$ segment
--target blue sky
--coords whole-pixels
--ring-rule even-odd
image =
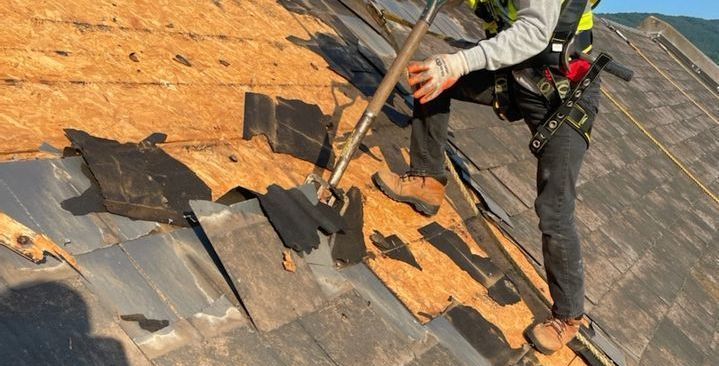
[[[649,12],[660,13],[670,15],[682,15],[698,17],[709,19],[719,19],[719,0],[602,0],[597,10],[601,13],[630,12]]]

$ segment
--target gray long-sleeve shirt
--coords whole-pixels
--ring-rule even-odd
[[[521,63],[538,54],[546,48],[550,41],[561,11],[561,0],[514,0],[517,7],[517,19],[510,28],[502,31],[493,38],[481,41],[477,46],[466,50],[460,51],[465,58],[470,72],[483,69],[496,70]]]

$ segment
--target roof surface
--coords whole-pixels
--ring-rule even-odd
[[[533,265],[542,263],[533,207],[535,162],[526,148],[529,137],[525,125],[499,122],[488,109],[462,103],[453,103],[452,142],[470,162],[473,181],[511,219],[512,227],[482,229],[466,190],[455,180],[437,217],[427,218],[386,199],[370,182],[371,173],[387,166],[398,172],[406,170],[409,128],[402,122],[409,111],[401,87],[348,170],[342,188],[358,187],[363,193],[364,238],[370,254],[365,263],[336,270],[324,236],[320,249],[305,257],[292,254],[298,272],[281,271],[282,244],[253,200],[229,207],[208,202],[192,203],[202,228],[175,228],[104,213],[100,193],[78,157],[60,159],[59,152],[39,145],[68,146],[62,129],[71,128],[123,142],[137,142],[155,132],[167,133],[168,140],[158,146],[196,173],[217,197],[238,186],[262,193],[273,182],[287,188],[301,185],[308,173],[328,174],[310,162],[274,152],[264,137],[243,140],[246,92],[316,103],[334,128],[334,149],[337,154],[393,53],[359,1],[175,1],[170,4],[74,0],[29,5],[22,1],[3,2],[1,57],[0,157],[5,160],[27,160],[0,164],[0,211],[60,244],[79,260],[85,279],[53,258],[39,266],[0,247],[0,332],[5,340],[0,355],[16,364],[129,364],[445,365],[506,364],[523,357],[524,364],[579,366],[586,362],[567,347],[552,358],[530,353],[521,332],[548,313],[532,286],[546,294],[546,286]],[[636,50],[603,25],[597,24],[596,45],[636,71],[636,79],[629,85],[605,76],[603,108],[581,176],[577,221],[583,234],[590,315],[626,353],[628,364],[712,365],[718,358],[719,250],[716,245],[719,207],[707,194],[719,192],[718,97],[644,33],[625,30]],[[476,24],[462,12],[443,13],[420,49],[420,55],[455,49],[436,35],[469,41],[483,37]],[[403,242],[417,263],[406,263],[370,244],[374,230]],[[419,14],[417,3],[381,1],[383,8],[411,21]],[[391,36],[401,39],[408,29],[394,24]],[[505,250],[519,262],[516,268],[501,257]],[[492,232],[504,239],[501,248],[493,245]],[[682,171],[666,152],[687,167]]]
[[[582,238],[587,280],[588,313],[627,350],[633,362],[644,365],[668,364],[699,365],[716,363],[717,309],[717,239],[719,210],[716,201],[692,180],[690,174],[714,195],[719,191],[719,104],[716,96],[645,34],[624,30],[637,51],[600,22],[595,29],[595,49],[607,52],[635,71],[635,78],[628,84],[608,76],[602,79],[604,97],[593,133],[593,140],[580,175],[576,219]],[[538,263],[542,260],[538,221],[533,210],[535,161],[526,148],[526,128],[523,124],[509,125],[493,117],[491,111],[460,103],[452,121],[458,146],[479,168],[476,178],[488,195],[510,214],[513,225],[508,231]],[[660,144],[686,168],[686,173],[661,149]],[[635,119],[657,141],[653,140],[633,123]],[[481,147],[471,145],[479,139]]]

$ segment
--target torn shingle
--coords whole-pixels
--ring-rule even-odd
[[[502,274],[498,267],[492,263],[491,259],[481,257],[472,253],[468,245],[455,232],[446,229],[436,222],[432,223],[418,230],[430,244],[446,255],[459,267],[466,272],[475,280],[484,286],[489,287],[493,285],[501,278]]]
[[[332,136],[330,132],[330,121],[328,116],[324,115],[317,105],[308,104],[298,100],[285,99],[278,97],[276,104],[271,98],[261,94],[251,93],[246,93],[245,102],[245,110],[243,139],[251,139],[254,135],[263,134],[268,138],[274,152],[279,153],[286,153],[324,168],[330,168],[334,166],[335,157],[332,145]]]
[[[330,169],[334,166],[335,157],[332,147],[332,137],[329,130],[331,126],[328,116],[325,116],[317,105],[309,104],[299,100],[286,99],[278,97],[276,109],[277,129],[277,139],[273,148],[276,152],[287,153],[313,163],[318,166]]]
[[[248,140],[257,135],[262,134],[266,136],[271,142],[276,140],[276,132],[275,107],[273,99],[267,95],[249,92],[245,93],[245,105],[243,123],[243,139]]]
[[[488,288],[488,294],[490,298],[502,306],[512,305],[517,303],[521,301],[521,298],[516,287],[512,281],[505,275],[499,280],[495,284]]]
[[[338,213],[330,207],[322,203],[312,204],[301,191],[295,188],[286,190],[276,185],[270,185],[267,194],[259,196],[260,205],[280,237],[285,246],[299,252],[309,252],[318,247],[320,242],[318,228],[322,229],[326,234],[338,233],[345,225],[344,221]]]
[[[521,349],[512,349],[501,330],[482,316],[479,312],[471,307],[462,305],[453,308],[443,315],[464,337],[480,354],[488,359],[492,365],[499,365],[512,364],[524,355],[525,351]]]
[[[104,199],[104,204],[109,212],[136,219],[169,223],[188,226],[184,214],[190,211],[189,199],[211,199],[211,190],[193,171],[155,145],[166,140],[164,135],[155,134],[138,143],[120,143],[116,141],[92,136],[82,131],[66,129],[65,133],[82,155],[100,186]]]
[[[345,228],[336,234],[332,250],[332,256],[334,260],[346,265],[358,263],[366,256],[367,252],[363,230],[364,220],[363,196],[359,188],[353,186],[347,193],[345,198],[348,205],[342,217],[345,222]]]
[[[144,315],[140,314],[130,314],[128,315],[120,315],[120,319],[124,321],[133,322],[137,322],[140,328],[147,331],[151,332],[155,332],[160,330],[169,326],[169,321],[167,320],[147,319]]]
[[[76,255],[91,251],[104,246],[139,237],[146,234],[155,228],[157,224],[149,222],[131,220],[127,218],[105,212],[81,212],[73,213],[63,208],[63,202],[91,189],[92,183],[83,172],[83,162],[81,158],[72,157],[61,159],[22,161],[0,164],[0,211],[34,231],[43,233],[70,253]],[[91,206],[95,206],[101,197],[94,196],[88,198],[92,201]]]
[[[386,237],[376,230],[370,237],[374,245],[382,251],[382,254],[390,258],[404,262],[416,268],[421,271],[422,269],[412,253],[408,245],[401,240],[398,236],[393,235]]]

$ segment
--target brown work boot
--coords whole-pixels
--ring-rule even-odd
[[[437,213],[443,200],[445,191],[445,185],[435,178],[408,174],[401,176],[388,171],[382,171],[374,174],[372,178],[375,183],[387,196],[396,201],[407,203],[412,205],[414,209],[426,215],[431,216]]]
[[[544,322],[536,325],[529,331],[527,335],[537,350],[546,355],[551,355],[559,350],[576,336],[580,328],[581,319],[561,320],[556,318],[552,318]]]

